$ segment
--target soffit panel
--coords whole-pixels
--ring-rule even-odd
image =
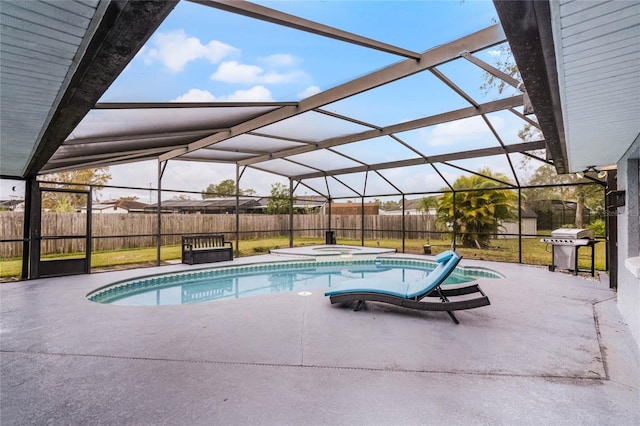
[[[57,101],[59,93],[65,89],[65,82],[68,74],[74,67],[73,59],[79,50],[88,30],[100,2],[63,2],[55,5],[43,2],[3,0],[0,10],[0,37],[3,49],[1,66],[2,82],[0,89],[0,138],[2,142],[2,154],[0,162],[1,174],[21,176],[29,161],[31,155]]]
[[[570,171],[581,171],[590,166],[608,166],[616,163],[640,132],[640,2],[613,2],[601,3],[560,1],[551,5],[554,41],[558,60],[559,81],[562,103]],[[604,143],[607,147],[606,151],[601,149]]]

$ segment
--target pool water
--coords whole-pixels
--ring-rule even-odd
[[[437,266],[434,262],[424,260],[402,259],[379,259],[375,260],[321,262],[311,261],[268,263],[226,267],[220,267],[184,272],[142,277],[131,280],[117,282],[94,291],[87,295],[90,301],[109,304],[141,306],[148,305],[166,305],[187,304],[287,292],[298,292],[304,295],[315,289],[325,289],[348,280],[377,277],[393,281],[409,282],[422,279]],[[458,267],[444,284],[454,284],[472,281],[478,278],[503,278],[499,273],[485,268],[466,268]]]

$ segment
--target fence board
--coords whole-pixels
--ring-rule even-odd
[[[92,218],[93,251],[102,251],[155,246],[157,230],[156,225],[157,216],[153,214],[94,214]],[[180,244],[180,235],[194,233],[224,233],[227,240],[235,240],[236,215],[162,214],[162,245]],[[289,215],[247,215],[240,215],[240,239],[255,239],[289,235]],[[82,213],[64,213],[44,212],[42,216],[42,236],[71,235],[83,236],[86,228],[86,215]],[[365,229],[365,239],[402,239],[402,216],[384,216],[366,215],[364,219]],[[295,237],[324,238],[324,233],[328,228],[328,217],[320,214],[294,215],[293,225]],[[362,230],[362,215],[332,215],[331,229],[335,231],[338,239],[360,239]],[[0,227],[3,239],[22,239],[23,212],[0,212]],[[65,240],[50,240],[42,242],[42,254],[67,253],[84,251],[84,239],[78,238]],[[416,215],[404,217],[406,231],[406,239],[423,239],[427,237],[428,223],[423,217]],[[0,258],[8,258],[20,256],[22,251],[21,243],[0,243]]]

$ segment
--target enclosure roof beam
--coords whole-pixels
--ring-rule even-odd
[[[97,153],[71,157],[55,157],[48,161],[48,165],[63,164],[68,164],[73,163],[76,167],[80,164],[84,165],[85,162],[94,160],[107,159],[111,158],[113,153],[119,151],[112,151],[105,153]],[[166,150],[166,147],[157,147],[155,148],[150,148],[131,150],[125,150],[118,153],[121,155],[155,155]]]
[[[461,56],[465,59],[479,67],[488,73],[502,80],[506,83],[512,86],[517,89],[519,89],[521,84],[519,81],[507,74],[467,52],[463,52]]]
[[[180,109],[185,108],[189,109],[198,108],[243,107],[271,107],[294,106],[298,103],[294,101],[280,102],[228,102],[223,102],[104,102],[98,103],[92,108],[98,110],[117,110],[124,109],[128,110],[139,109]]]
[[[157,160],[157,153],[151,154],[146,151],[141,153],[131,153],[106,160],[98,160],[86,163],[82,163],[82,168],[105,167],[149,160]],[[79,168],[78,164],[74,162],[73,164],[52,168],[46,168],[41,170],[40,174],[46,174],[55,173],[74,170],[78,170]]]
[[[465,51],[474,52],[490,47],[505,41],[504,33],[498,23],[477,32],[454,41],[434,48],[423,53],[419,60],[407,59],[349,82],[301,100],[297,106],[285,106],[234,126],[227,133],[211,135],[189,144],[187,148],[173,150],[161,156],[160,160],[167,160],[230,138],[277,122],[383,85],[420,72],[460,57],[460,53]]]
[[[370,170],[380,170],[434,163],[442,163],[450,161],[499,155],[507,153],[517,153],[527,151],[542,149],[545,147],[545,140],[509,145],[504,147],[500,146],[465,151],[456,153],[437,155],[424,158],[415,158],[384,163],[380,163],[376,165],[359,166],[339,169],[317,173],[312,173],[294,176],[295,179],[307,179],[320,177],[363,172]]]
[[[113,136],[89,137],[76,138],[66,140],[62,146],[63,147],[77,145],[104,143],[108,143],[113,144],[117,142],[147,141],[151,142],[156,139],[164,139],[176,137],[191,137],[196,138],[215,133],[229,131],[229,128],[217,128],[213,129],[193,130],[180,131],[145,133],[130,134]]]
[[[461,119],[468,118],[515,107],[523,105],[524,100],[522,94],[512,97],[498,100],[479,105],[477,108],[473,106],[432,116],[404,122],[397,124],[385,127],[380,130],[374,129],[358,133],[328,139],[318,143],[314,146],[305,146],[288,149],[278,152],[241,161],[240,164],[244,165],[253,164],[270,160],[275,158],[279,158],[313,151],[318,149],[322,149],[351,143],[407,131],[431,126]]]
[[[365,37],[322,24],[249,2],[233,0],[232,1],[218,0],[190,0],[192,2],[233,13],[269,22],[322,36],[397,55],[408,58],[421,59],[420,53],[415,52]]]

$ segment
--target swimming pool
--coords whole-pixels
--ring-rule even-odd
[[[135,279],[117,282],[100,288],[88,294],[87,299],[99,303],[138,306],[187,304],[286,292],[299,292],[302,296],[315,289],[325,289],[347,280],[375,277],[405,282],[418,280],[422,278],[436,267],[436,263],[428,260],[410,259],[376,259],[367,260],[321,262],[311,261],[291,261],[208,268],[199,270],[141,277]],[[444,284],[454,284],[472,281],[478,278],[504,278],[500,274],[490,269],[480,268],[458,267]]]

